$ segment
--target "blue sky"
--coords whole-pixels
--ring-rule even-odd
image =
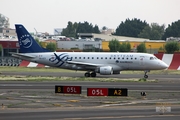
[[[68,21],[75,22],[82,22],[86,21],[93,24],[93,25],[97,24],[101,29],[104,25],[110,28],[116,29],[119,24],[124,21],[128,18],[130,19],[137,18],[148,23],[153,23],[153,22],[157,23],[161,25],[165,24],[167,28],[167,25],[180,19],[180,9],[179,4],[180,6],[180,0],[0,0],[0,13],[6,16],[10,19],[10,27],[14,29],[14,24],[18,23],[22,24],[31,32],[35,32],[33,28],[36,28],[38,32],[46,32],[53,33],[54,28],[66,28]]]

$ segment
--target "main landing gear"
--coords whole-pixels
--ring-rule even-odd
[[[147,73],[151,71],[150,70],[146,70],[144,75],[144,79],[145,77],[147,80],[148,76]]]
[[[92,71],[94,72],[87,72],[83,75],[86,77],[96,77],[96,72]]]

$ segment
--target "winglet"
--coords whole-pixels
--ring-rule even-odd
[[[25,28],[23,25],[19,24],[15,24],[17,36],[18,36],[18,40],[20,47],[20,53],[27,53],[42,52],[50,52],[50,51],[46,49],[41,47],[34,39]]]

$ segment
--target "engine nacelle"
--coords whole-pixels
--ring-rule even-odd
[[[102,75],[109,75],[113,74],[113,68],[110,66],[106,66],[104,67],[100,67],[99,69],[99,73]]]

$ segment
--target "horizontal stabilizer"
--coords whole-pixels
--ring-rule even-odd
[[[22,57],[29,58],[34,58],[36,57],[31,55],[20,53],[16,53],[10,52],[10,55],[11,53],[13,57],[18,57],[18,58]]]

